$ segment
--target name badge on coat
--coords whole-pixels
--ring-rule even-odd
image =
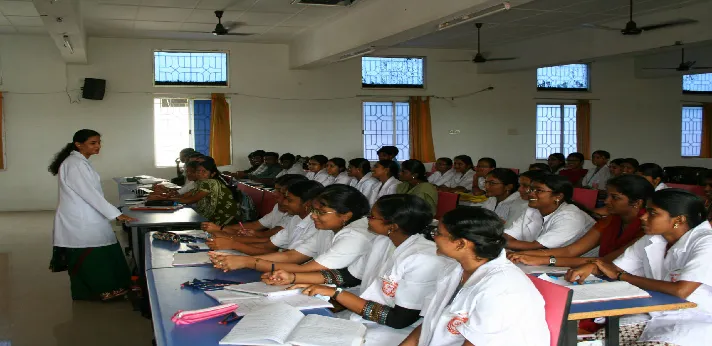
[[[391,298],[395,297],[398,286],[397,280],[394,277],[390,276],[385,276],[381,278],[382,282],[382,286],[381,289],[384,295]]]

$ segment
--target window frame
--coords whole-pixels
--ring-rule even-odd
[[[366,103],[391,103],[393,108],[393,116],[392,120],[394,125],[393,130],[393,145],[397,147],[396,143],[397,133],[395,124],[397,115],[396,108],[396,103],[404,103],[409,104],[409,100],[407,98],[403,99],[399,99],[397,96],[393,98],[383,99],[362,99],[361,102],[360,113],[361,111],[361,128],[362,126],[361,135],[362,144],[361,147],[361,153],[365,159],[372,163],[379,161],[377,160],[372,160],[368,159],[365,150],[366,143],[365,136],[365,120],[364,107]],[[411,136],[410,132],[408,132],[409,142]],[[408,152],[408,159],[410,159],[410,152]],[[410,126],[410,116],[408,120]],[[410,148],[410,142],[409,145]]]
[[[550,106],[559,105],[561,113],[560,122],[561,126],[560,143],[560,150],[555,152],[559,152],[567,156],[565,152],[565,134],[566,130],[564,125],[565,123],[565,106],[577,106],[576,102],[565,102],[562,101],[554,103],[555,102],[549,103],[540,102],[536,103],[535,112],[535,116],[538,117],[538,106]],[[534,161],[541,161],[546,160],[549,158],[537,158],[537,140],[536,125],[535,128],[535,146]],[[539,121],[535,118],[536,123]],[[573,130],[577,131],[576,129]]]
[[[207,49],[203,50],[181,49],[154,49],[151,57],[152,59],[152,75],[151,73],[153,87],[160,88],[230,88],[230,49],[221,50],[219,49],[211,50]],[[180,53],[226,53],[226,85],[201,85],[197,84],[179,85],[168,85],[156,84],[156,78],[155,73],[156,69],[155,54],[157,52]]]
[[[688,156],[682,155],[682,130],[683,132],[682,123],[682,118],[686,107],[687,108],[699,108],[703,112],[702,115],[704,118],[704,111],[702,106],[698,104],[682,104],[680,108],[680,126],[681,124],[680,133],[680,157],[683,159],[690,159],[701,158],[701,149],[703,148],[700,148],[700,154],[699,154],[695,156]],[[702,133],[700,133],[700,145],[702,142]],[[703,118],[701,122],[704,122]]]
[[[689,91],[684,89],[684,80],[685,76],[692,75],[704,75],[708,74],[711,78],[712,76],[712,72],[707,72],[709,73],[691,73],[683,74],[681,78],[681,86],[682,94],[687,95],[712,95],[712,90],[708,91]],[[683,105],[683,107],[693,107],[695,106],[689,105]]]
[[[360,60],[361,74],[361,89],[364,90],[427,90],[427,56],[417,56],[395,55],[380,55],[376,56],[372,55],[368,55],[366,56],[362,56]],[[363,58],[405,58],[409,59],[413,58],[418,59],[422,59],[422,65],[423,82],[422,86],[414,86],[410,87],[406,84],[400,85],[396,87],[386,87],[382,84],[372,87],[365,87],[365,84],[363,82]],[[381,102],[379,101],[367,101],[370,102]]]
[[[536,91],[549,92],[588,92],[588,93],[592,92],[591,83],[591,71],[592,65],[589,63],[580,63],[576,62],[578,63],[573,63],[557,65],[544,66],[536,68],[536,78],[537,80]],[[586,82],[587,86],[584,90],[584,88],[540,88],[538,85],[538,70],[541,68],[553,67],[564,66],[568,65],[582,65],[586,66]]]

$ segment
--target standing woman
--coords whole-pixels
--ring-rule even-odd
[[[373,177],[379,181],[379,184],[374,185],[369,201],[370,205],[373,206],[380,197],[387,195],[395,194],[397,186],[400,182],[398,179],[399,173],[399,168],[396,162],[389,160],[380,160],[375,165],[373,171]]]
[[[421,161],[413,159],[407,160],[402,163],[402,171],[399,178],[401,182],[396,188],[396,193],[412,195],[422,198],[431,208],[431,212],[435,215],[437,206],[438,196],[437,188],[432,184],[428,182],[425,173],[425,167]]]
[[[342,184],[352,186],[351,182],[354,180],[346,171],[346,162],[343,158],[335,157],[328,160],[326,166],[326,170],[330,177],[328,184],[323,184],[326,186],[332,184]]]
[[[76,132],[71,143],[67,144],[56,156],[48,168],[49,172],[58,177],[59,187],[59,201],[54,221],[53,240],[53,256],[50,263],[50,270],[57,272],[69,270],[72,300],[108,300],[125,295],[128,291],[130,280],[130,273],[122,251],[110,224],[109,220],[132,221],[137,220],[123,214],[104,198],[99,175],[94,169],[87,158],[100,153],[101,145],[100,133],[92,130],[84,129]]]

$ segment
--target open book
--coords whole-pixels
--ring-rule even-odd
[[[226,286],[225,289],[233,291],[246,293],[270,297],[297,295],[301,294],[302,290],[298,289],[292,290],[285,290],[292,285],[268,285],[263,282],[252,282],[243,284]]]
[[[247,346],[276,345],[315,346],[358,346],[362,344],[367,329],[363,324],[348,320],[317,315],[305,315],[297,309],[285,304],[274,304],[267,306],[244,317],[218,344],[223,345],[243,345]]]
[[[569,286],[573,291],[572,303],[583,303],[603,301],[643,298],[647,298],[651,297],[649,293],[625,281],[614,281],[612,282],[605,282],[586,285]]]

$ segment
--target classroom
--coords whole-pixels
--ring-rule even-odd
[[[0,239],[0,345],[348,345],[707,345],[712,334],[712,249],[712,0],[0,0]]]

